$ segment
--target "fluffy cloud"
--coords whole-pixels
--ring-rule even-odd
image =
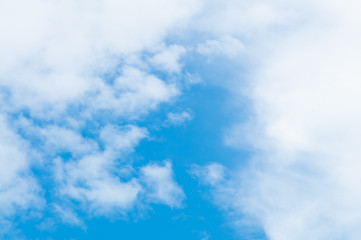
[[[1,84],[12,92],[12,96],[15,105],[37,108],[45,104],[62,104],[80,97],[100,82],[99,75],[114,69],[119,63],[121,58],[126,58],[127,56],[150,47],[162,40],[168,29],[181,24],[199,7],[190,1],[165,1],[161,0],[152,2],[142,1],[134,1],[130,2],[106,0],[102,1],[80,1],[76,2],[64,1],[44,1],[40,0],[26,1],[19,0],[2,2],[0,30],[3,36],[0,43],[1,66],[0,70],[1,78]]]
[[[184,47],[176,45],[172,45],[167,48],[163,49],[162,49],[150,59],[151,64],[157,68],[163,70],[173,73],[173,72],[178,73],[182,68],[181,64],[179,62],[180,58],[186,51]]]
[[[174,181],[173,177],[173,173],[171,167],[171,163],[167,161],[163,166],[158,165],[154,164],[150,164],[146,166],[141,169],[141,177],[142,181],[146,184],[147,188],[147,198],[152,202],[161,203],[166,204],[172,207],[179,207],[184,199],[184,193],[178,184]]]
[[[170,162],[166,162],[164,166],[152,164],[143,167],[138,171],[132,167],[131,161],[127,160],[127,153],[132,152],[134,148],[140,141],[146,137],[148,133],[145,129],[132,125],[127,126],[120,128],[116,126],[109,125],[104,127],[100,134],[103,146],[103,151],[90,152],[82,156],[79,160],[75,159],[66,161],[60,158],[56,159],[54,169],[59,187],[59,194],[68,199],[72,199],[81,203],[91,213],[104,215],[115,214],[124,214],[135,206],[140,201],[159,203],[168,205],[172,207],[179,207],[184,197],[183,191],[174,180]]]
[[[360,94],[360,71],[358,65],[361,59],[359,41],[361,33],[358,27],[361,19],[355,12],[361,5],[353,1],[339,2],[338,1],[265,1],[262,9],[268,12],[267,19],[260,19],[251,26],[254,30],[247,28],[246,38],[254,37],[253,45],[248,52],[248,58],[257,64],[248,70],[248,87],[239,91],[243,97],[248,97],[253,109],[250,120],[235,127],[226,138],[229,144],[243,148],[251,148],[254,153],[249,165],[224,184],[214,186],[214,196],[217,204],[239,214],[239,219],[244,218],[244,214],[256,218],[262,226],[270,239],[360,239],[361,233],[357,226],[361,223],[360,200],[361,192],[359,187],[360,177],[360,127],[361,115],[358,109],[361,101]],[[287,22],[282,20],[286,15],[284,9],[290,14]],[[203,172],[209,172],[205,180],[213,175],[206,168]],[[231,23],[228,30],[236,31]],[[253,16],[252,11],[242,16]],[[235,14],[230,14],[230,18],[237,18]],[[231,11],[246,11],[238,8]],[[267,34],[269,38],[258,38]]]
[[[60,194],[84,203],[89,203],[92,211],[99,214],[108,213],[115,209],[119,211],[128,209],[132,207],[141,189],[140,185],[135,178],[128,181],[121,181],[121,177],[129,177],[131,165],[123,159],[125,153],[133,150],[140,140],[146,136],[146,130],[133,126],[127,126],[122,129],[117,129],[117,127],[108,125],[101,131],[100,136],[104,145],[104,151],[89,152],[85,154],[79,159],[75,159],[71,161],[65,161],[60,158],[56,159],[55,164],[55,170],[58,183],[60,185],[59,190]]]

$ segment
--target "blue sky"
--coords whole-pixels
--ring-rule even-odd
[[[77,1],[57,0],[3,0],[0,7],[0,239],[189,239],[202,240],[222,239],[299,240],[358,240],[361,236],[360,150],[360,74],[359,65],[361,53],[360,4],[354,1],[264,0],[247,1],[239,0],[136,0],[132,1],[100,0]]]

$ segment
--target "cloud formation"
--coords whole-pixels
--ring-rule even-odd
[[[0,161],[0,219],[16,214],[22,209],[38,206],[45,202],[40,193],[42,186],[31,172],[30,168],[47,169],[54,173],[53,179],[56,189],[47,189],[60,199],[52,199],[61,218],[75,225],[82,225],[82,221],[76,218],[74,212],[58,203],[64,199],[81,203],[84,209],[96,214],[106,214],[115,209],[122,214],[146,197],[140,197],[149,185],[155,192],[149,195],[153,202],[179,207],[184,196],[183,190],[174,182],[170,162],[164,166],[146,165],[143,170],[134,169],[129,155],[141,140],[148,137],[147,128],[136,126],[136,120],[147,113],[172,100],[181,93],[180,84],[173,79],[162,79],[151,72],[154,66],[161,71],[179,73],[182,68],[179,57],[187,51],[181,46],[174,45],[168,46],[162,41],[170,31],[183,26],[201,5],[188,0],[154,1],[61,1],[25,0],[8,1],[1,2],[0,13],[0,71],[1,156]],[[152,169],[164,173],[160,183],[152,174]],[[169,189],[165,192],[159,191],[157,183]]]
[[[225,139],[228,144],[253,151],[253,156],[248,166],[244,166],[238,171],[233,171],[232,179],[223,184],[214,186],[214,196],[217,204],[239,214],[238,220],[245,219],[244,214],[256,218],[263,227],[269,239],[281,240],[286,239],[360,239],[361,233],[357,226],[361,223],[360,200],[361,192],[359,187],[360,177],[360,126],[361,117],[359,109],[360,100],[360,71],[358,65],[361,59],[359,43],[361,33],[358,27],[361,19],[355,12],[361,5],[354,1],[321,1],[262,1],[261,10],[269,13],[252,25],[253,3],[242,9],[237,7],[234,11],[250,11],[240,18],[250,16],[251,25],[247,29],[247,35],[253,42],[248,51],[250,61],[258,63],[250,68],[247,75],[248,87],[240,90],[241,98],[247,97],[252,105],[252,115],[250,120],[235,127]],[[229,31],[236,31],[234,24],[229,24]],[[211,171],[207,176],[199,176],[203,179],[211,178]],[[231,13],[228,18],[236,18],[239,16]],[[260,37],[268,35],[266,39]]]
[[[186,196],[176,180],[170,162],[145,164],[135,168],[131,155],[140,142],[151,138],[146,125],[138,126],[136,121],[165,104],[171,102],[182,93],[179,75],[189,85],[200,82],[200,76],[183,74],[184,60],[190,50],[204,57],[225,57],[239,65],[244,78],[229,85],[227,79],[219,79],[222,86],[235,93],[237,101],[247,100],[251,114],[249,121],[238,124],[226,135],[226,145],[253,150],[253,156],[248,165],[227,175],[226,168],[219,163],[213,163],[204,167],[193,165],[191,173],[213,188],[215,202],[241,220],[247,215],[262,225],[268,237],[273,240],[324,239],[360,239],[361,205],[359,150],[361,129],[359,68],[360,56],[360,4],[354,1],[315,1],[283,0],[257,1],[220,0],[196,2],[191,0],[121,1],[110,0],[88,1],[3,0],[0,9],[0,157],[0,222],[8,229],[7,218],[23,210],[44,206],[41,181],[32,174],[32,168],[51,169],[55,196],[53,206],[64,222],[82,226],[82,222],[70,208],[59,203],[64,200],[81,205],[81,209],[96,215],[108,215],[115,210],[122,215],[139,204],[157,203],[179,208]],[[169,41],[168,34],[180,30],[202,35],[199,41],[190,43],[191,47]],[[179,125],[193,117],[187,112],[168,113],[168,123]]]
[[[89,203],[91,210],[97,213],[107,213],[117,209],[118,211],[128,209],[133,206],[138,194],[142,190],[140,185],[134,178],[127,181],[121,181],[120,178],[129,175],[127,166],[132,166],[125,162],[123,167],[120,161],[128,151],[132,151],[134,147],[140,140],[146,136],[146,131],[135,126],[127,126],[122,129],[112,126],[105,126],[99,136],[103,140],[104,146],[104,150],[87,153],[74,161],[65,161],[60,158],[56,159],[55,165],[55,169],[57,180],[60,185],[60,194],[84,203]]]

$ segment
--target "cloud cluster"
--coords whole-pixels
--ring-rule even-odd
[[[59,199],[51,199],[56,212],[76,225],[83,225],[71,210],[59,203],[64,199],[80,203],[85,209],[97,214],[107,214],[114,209],[124,213],[140,201],[161,203],[172,206],[179,206],[184,197],[183,191],[174,180],[170,163],[163,165],[153,164],[134,169],[129,155],[141,140],[148,137],[147,128],[136,126],[136,119],[172,100],[180,94],[179,84],[173,79],[162,79],[151,72],[153,67],[164,72],[181,73],[180,56],[186,52],[184,47],[176,45],[167,46],[163,41],[170,31],[184,26],[201,5],[190,0],[122,1],[109,0],[93,1],[22,0],[10,1],[1,1],[0,14],[0,113],[1,142],[0,157],[0,220],[32,206],[40,206],[46,202],[41,195],[41,182],[31,172],[31,167],[52,172],[55,189],[46,189]],[[163,177],[153,175],[154,171],[161,173]]]
[[[191,1],[165,1],[161,0],[152,2],[142,1],[134,1],[130,2],[109,0],[97,1],[47,1],[37,0],[27,1],[3,1],[0,16],[0,30],[3,36],[0,43],[0,63],[1,85],[11,91],[12,104],[21,107],[29,107],[35,110],[48,105],[64,105],[82,96],[87,92],[97,90],[102,81],[99,76],[114,70],[121,63],[136,53],[149,48],[161,41],[171,27],[180,26],[198,7]]]
[[[115,161],[121,161],[121,154],[125,154],[127,151],[131,151],[140,140],[146,136],[145,130],[134,126],[128,126],[123,129],[118,129],[113,126],[107,126],[100,132],[100,137],[104,143],[103,151],[88,152],[75,161],[68,161],[58,158],[55,163],[56,178],[60,185],[60,193],[73,199],[83,202],[88,202],[91,209],[96,212],[105,213],[110,212],[113,208],[117,208],[121,210],[126,209],[131,207],[136,199],[141,187],[134,178],[126,182],[120,179],[128,173],[123,171],[130,170]]]

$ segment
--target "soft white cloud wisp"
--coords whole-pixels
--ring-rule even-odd
[[[30,170],[31,162],[34,161],[27,142],[22,139],[10,128],[4,116],[0,115],[0,133],[1,131],[0,140],[0,221],[5,217],[10,216],[16,212],[25,210],[29,207],[38,208],[40,209],[44,203],[40,195],[40,188],[36,180]],[[0,226],[0,232],[2,230]]]
[[[150,164],[146,166],[141,169],[141,180],[145,183],[147,187],[147,191],[146,195],[149,201],[153,202],[166,204],[172,207],[180,207],[185,197],[184,193],[180,186],[174,181],[173,176],[172,166],[170,162],[166,160],[164,166],[154,164]]]

